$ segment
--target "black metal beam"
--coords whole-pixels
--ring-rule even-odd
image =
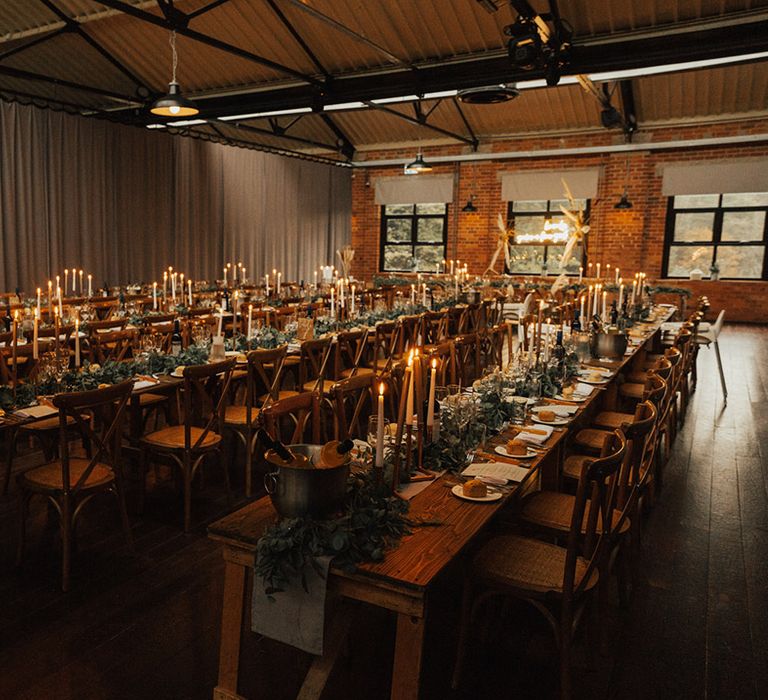
[[[427,122],[425,118],[412,117],[385,106],[368,101],[364,103],[371,108],[386,113],[404,120],[408,122],[431,130],[453,139],[470,145],[474,145],[472,139],[460,134],[451,131]]]
[[[33,81],[50,83],[58,86],[91,93],[130,104],[138,104],[138,100],[134,97],[124,95],[111,91],[70,81],[6,66],[0,66],[0,75],[6,75],[10,77]]]
[[[108,51],[84,30],[81,24],[64,12],[50,0],[40,0],[45,6],[61,20],[65,23],[64,30],[76,32],[79,36],[115,67],[133,82],[138,87],[147,88],[146,84],[139,78],[126,66]]]
[[[205,13],[206,13],[227,2],[230,0],[214,0],[206,5],[201,7],[194,11],[187,13],[188,20],[191,20]]]
[[[479,57],[470,60],[433,66],[422,66],[417,74],[407,69],[395,70],[385,73],[335,78],[320,97],[316,89],[305,86],[295,86],[232,96],[195,99],[204,115],[213,116],[276,110],[310,106],[319,109],[326,104],[371,100],[434,91],[475,87],[492,84],[543,78],[543,73],[516,70],[505,56]],[[572,63],[564,70],[564,74],[575,75],[652,66],[768,51],[768,21],[759,21],[738,26],[687,32],[674,37],[669,36],[638,39],[627,38],[613,43],[572,47]]]
[[[320,112],[319,114],[322,120],[335,136],[340,144],[340,152],[346,157],[351,160],[353,158],[356,148],[344,131],[338,126],[333,118],[328,114],[324,112]]]
[[[452,101],[473,141],[473,151],[477,151],[478,146],[479,142],[475,133],[464,111],[461,106],[459,101],[456,97],[452,97]]]
[[[101,4],[120,11],[125,14],[170,31],[175,29],[177,33],[190,39],[263,66],[295,78],[315,87],[323,87],[323,83],[315,78],[271,60],[192,29],[180,22],[171,21],[165,17],[161,17],[128,4],[121,0],[96,0]]]
[[[274,13],[283,25],[291,35],[307,56],[314,64],[318,71],[326,77],[326,79],[330,79],[331,75],[323,65],[309,46],[300,34],[277,5],[274,0],[267,0],[267,2]]]
[[[50,40],[58,36],[71,31],[70,28],[65,25],[48,33],[39,36],[25,43],[16,46],[0,54],[0,61],[7,59],[14,55]]]
[[[302,144],[335,152],[340,150],[337,146],[287,134],[283,128],[276,131],[272,129],[266,129],[241,122],[232,121],[230,122],[220,122],[222,125],[240,129],[244,131],[266,135],[275,138],[279,138],[291,140]]]

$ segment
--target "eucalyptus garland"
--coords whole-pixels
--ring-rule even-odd
[[[256,574],[263,579],[266,594],[270,596],[280,591],[292,580],[299,578],[306,589],[305,574],[309,566],[321,573],[316,558],[323,556],[333,556],[335,565],[350,573],[362,562],[382,560],[387,549],[395,544],[409,529],[410,524],[407,518],[408,502],[393,495],[386,482],[377,483],[370,472],[364,471],[350,476],[347,485],[347,502],[343,512],[332,518],[320,520],[309,517],[282,519],[268,528],[257,544]]]
[[[205,364],[208,360],[209,348],[198,346],[189,346],[177,356],[154,353],[125,362],[108,361],[103,366],[86,362],[81,370],[69,370],[63,374],[60,380],[53,378],[35,383],[29,383],[19,386],[14,397],[13,389],[8,386],[0,386],[0,408],[7,411],[28,406],[37,401],[38,396],[49,396],[57,393],[85,391],[96,389],[103,385],[113,385],[139,375],[171,373],[177,366],[181,366]]]

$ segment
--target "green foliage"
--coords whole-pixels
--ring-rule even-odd
[[[409,524],[407,518],[408,502],[392,495],[386,482],[377,483],[369,471],[350,475],[347,487],[347,502],[343,513],[326,520],[318,520],[308,517],[280,520],[268,529],[260,539],[257,546],[256,574],[263,578],[267,595],[279,592],[290,581],[298,577],[302,579],[308,565],[319,571],[316,559],[324,555],[334,557],[334,564],[351,573],[362,562],[383,560],[385,551],[408,532]]]

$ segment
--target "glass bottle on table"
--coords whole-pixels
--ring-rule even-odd
[[[171,343],[171,355],[176,356],[180,355],[182,350],[182,336],[180,330],[180,323],[179,319],[174,319],[174,329],[172,334]]]

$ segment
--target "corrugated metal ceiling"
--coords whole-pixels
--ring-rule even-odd
[[[230,0],[190,21],[193,29],[313,77],[323,70],[337,77],[432,62],[500,54],[504,46],[503,27],[514,19],[512,9],[502,1],[498,12],[490,15],[474,0],[301,0],[311,13],[292,0],[274,0],[278,8],[313,51],[316,61],[308,55],[265,0]],[[3,0],[0,4],[0,68],[8,67],[79,83],[140,100],[133,81],[74,33],[65,34],[8,57],[2,55],[62,25],[57,16],[41,3],[30,0]],[[768,64],[749,64],[634,79],[633,83],[640,126],[679,119],[768,112]],[[634,0],[630,2],[593,2],[589,0],[559,0],[560,13],[572,23],[577,39],[601,41],[621,33],[663,29],[668,25],[768,13],[768,0]],[[462,106],[469,125],[478,138],[598,127],[600,119],[597,101],[576,85],[565,85],[549,89],[526,90],[517,100],[496,106]],[[62,11],[84,23],[84,30],[152,91],[163,92],[171,72],[167,30],[109,8],[95,0],[53,0]],[[196,97],[297,83],[295,76],[179,35],[179,79],[186,93]],[[330,117],[358,148],[391,143],[451,139],[380,110],[334,112]],[[93,108],[112,110],[125,106],[119,99],[37,80],[28,80],[0,73],[0,89]],[[289,135],[323,144],[334,144],[337,137],[318,115],[307,115],[289,128]],[[220,124],[221,133],[265,145],[314,152],[317,146]],[[452,101],[446,99],[431,112],[429,123],[467,137],[469,131]],[[209,0],[176,0],[177,9],[189,13],[206,6]],[[129,4],[159,16],[156,2],[130,0]],[[400,104],[389,108],[413,116],[413,106]],[[249,122],[263,130],[271,127],[265,118]],[[541,11],[548,9],[544,0],[531,3]],[[286,116],[277,120],[282,127],[293,120]]]

